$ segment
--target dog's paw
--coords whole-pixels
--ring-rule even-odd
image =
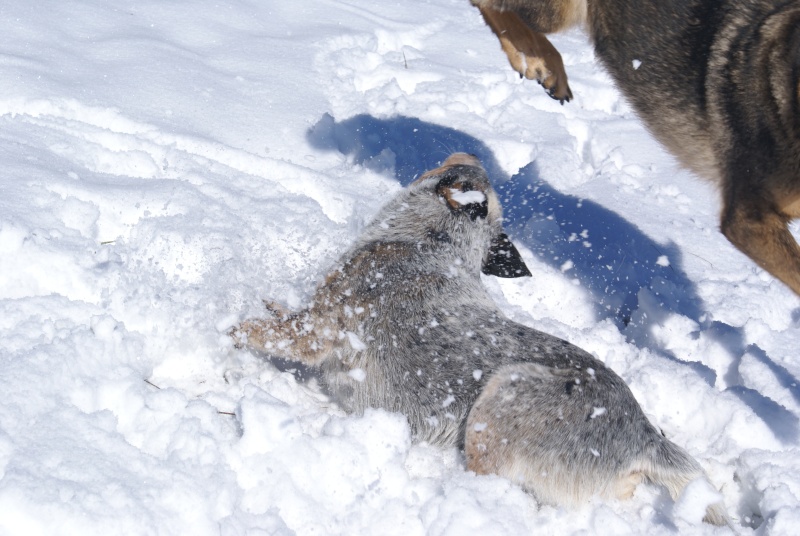
[[[288,310],[282,305],[276,302],[269,300],[262,300],[262,303],[267,312],[271,315],[272,318],[281,319],[286,319],[292,316],[292,313]]]
[[[551,97],[563,103],[572,99],[572,93],[568,84],[566,72],[561,55],[544,34],[534,31],[513,11],[497,11],[485,8],[480,8],[486,22],[497,36],[504,51],[512,67],[522,77],[539,82]]]
[[[230,329],[227,333],[228,336],[231,337],[234,343],[234,348],[239,349],[243,349],[247,344],[247,339],[248,339],[246,330],[242,328],[244,324],[241,324]]]
[[[573,96],[565,76],[563,77],[554,76],[552,75],[542,80],[542,85],[550,97],[559,101],[562,105],[566,102],[572,101]]]
[[[520,62],[518,66],[512,62],[512,66],[519,73],[520,77],[535,81],[541,85],[549,96],[563,104],[572,100],[573,96],[566,77],[565,73],[560,75],[547,69],[541,58],[524,58],[528,61]]]
[[[565,69],[559,53],[551,45],[548,49],[549,42],[542,35],[537,35],[541,48],[546,50],[546,56],[537,47],[534,51],[534,41],[526,42],[527,51],[513,49],[508,46],[506,50],[512,68],[519,73],[520,77],[537,81],[553,99],[558,100],[562,103],[570,101],[573,97],[571,90],[569,86]]]
[[[567,80],[567,75],[559,54],[553,49],[548,58],[531,52],[519,52],[510,63],[515,70],[524,78],[537,81],[543,87],[550,97],[563,103],[571,100],[573,96]]]
[[[258,319],[250,319],[242,322],[228,331],[228,335],[233,339],[235,348],[240,349],[247,347],[258,349],[264,347],[265,335],[269,330],[270,325],[269,321]]]
[[[291,323],[287,324],[273,318],[254,318],[243,321],[227,333],[233,339],[235,348],[247,348],[262,352],[284,350],[294,343],[293,336],[297,335],[297,327]]]

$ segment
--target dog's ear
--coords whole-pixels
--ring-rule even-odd
[[[522,259],[518,251],[505,233],[501,233],[494,238],[490,246],[489,254],[482,267],[482,273],[489,275],[506,278],[515,278],[519,277],[532,276],[530,271]]]
[[[469,179],[462,179],[457,172],[451,171],[446,173],[438,183],[436,187],[436,193],[447,205],[454,212],[467,214],[473,222],[478,218],[486,219],[488,212],[488,200],[486,194],[482,188]]]

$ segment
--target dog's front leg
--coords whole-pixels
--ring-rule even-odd
[[[543,34],[534,31],[513,11],[500,11],[481,5],[477,5],[486,23],[496,35],[513,69],[526,78],[538,81],[547,91],[550,96],[562,103],[572,99],[572,95],[561,56],[558,51]]]
[[[248,347],[264,352],[273,356],[300,362],[310,366],[318,365],[330,355],[334,346],[339,338],[332,322],[310,309],[297,313],[288,313],[268,304],[269,317],[249,319],[241,323],[230,332],[237,348]]]

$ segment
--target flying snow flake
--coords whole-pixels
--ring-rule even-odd
[[[593,456],[598,457],[600,456],[600,452],[597,450],[593,448],[591,448],[589,449]]]
[[[474,431],[478,432],[479,433],[483,431],[488,427],[488,423],[475,423],[473,426]]]
[[[560,268],[560,269],[562,273],[567,271],[573,268],[575,266],[574,265],[573,261],[569,260],[568,260],[562,264]]]
[[[366,349],[367,345],[359,338],[357,334],[352,332],[348,331],[345,333],[349,343],[352,348],[357,351],[361,351]]]
[[[475,381],[479,381],[481,378],[483,374],[483,371],[479,369],[475,369],[472,374]]]
[[[443,400],[442,405],[444,408],[448,407],[453,403],[455,402],[455,398],[453,395],[449,395],[448,397]]]
[[[638,70],[642,64],[641,60],[635,59],[633,60],[632,61],[632,65],[634,69],[634,70]]]
[[[215,327],[219,333],[223,333],[227,332],[231,328],[237,325],[239,320],[238,315],[234,314],[230,314],[222,317],[216,322]]]
[[[595,418],[603,415],[607,412],[606,408],[602,407],[593,407],[592,414],[591,412],[590,419],[595,419]]]
[[[656,262],[656,264],[663,267],[667,267],[670,266],[670,262],[668,257],[666,255],[663,255],[659,256]]]
[[[348,376],[355,380],[359,382],[363,382],[366,378],[366,374],[364,370],[359,368],[357,368],[348,372]]]

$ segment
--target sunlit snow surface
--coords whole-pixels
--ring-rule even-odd
[[[484,279],[507,316],[581,345],[623,376],[652,421],[699,460],[721,492],[739,534],[796,534],[800,521],[800,300],[738,253],[717,231],[718,196],[714,189],[683,170],[656,144],[598,66],[582,33],[554,37],[564,59],[576,99],[563,107],[510,70],[497,42],[467,0],[384,2],[361,0],[112,2],[5,0],[0,8],[0,535],[211,534],[432,534],[706,534],[731,532],[701,524],[695,504],[714,492],[694,486],[675,504],[663,490],[641,485],[630,502],[593,502],[574,512],[539,504],[505,479],[469,474],[458,451],[412,444],[403,416],[377,411],[349,417],[327,399],[307,372],[234,349],[224,332],[240,318],[261,314],[264,297],[294,308],[306,303],[317,282],[387,198],[455,150],[481,157],[506,207],[506,226],[535,276],[516,280]]]

